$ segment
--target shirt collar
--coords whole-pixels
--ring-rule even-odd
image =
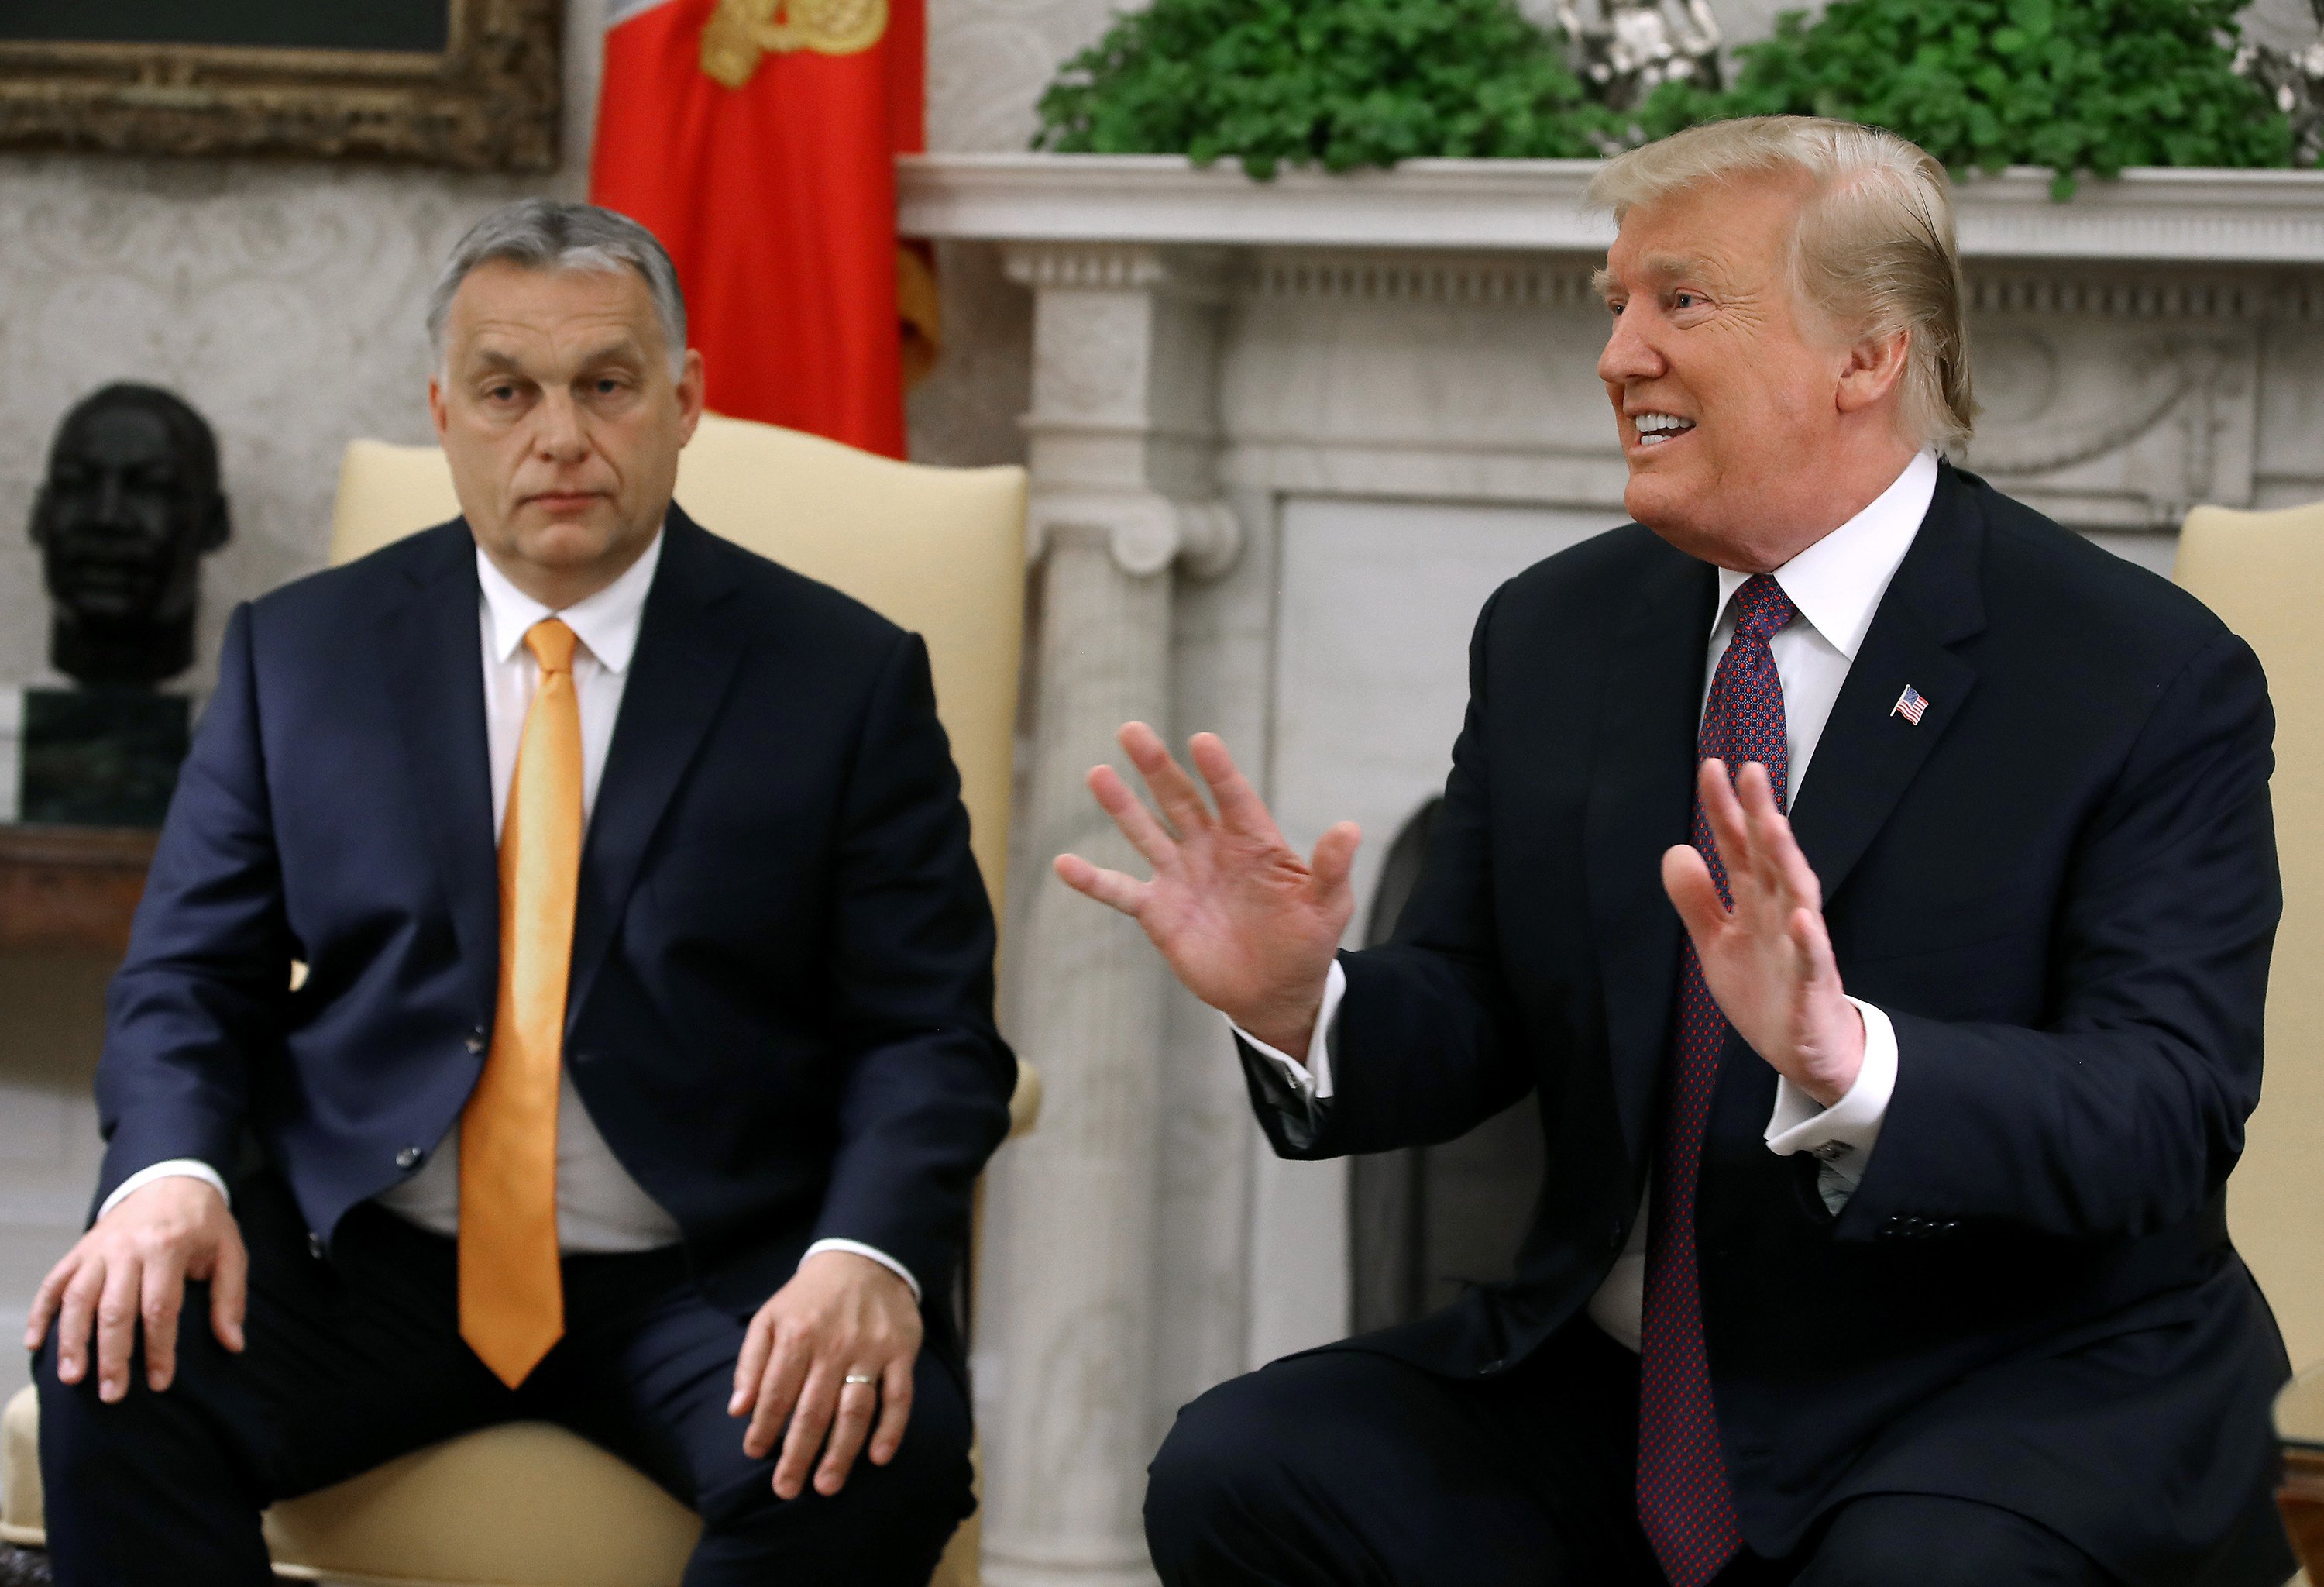
[[[1938,475],[1937,454],[1925,449],[1916,455],[1888,488],[1860,512],[1775,570],[1774,577],[1799,614],[1834,648],[1852,662],[1866,635],[1890,579],[1912,544],[1933,499]],[[1720,598],[1713,630],[1726,619],[1733,596],[1750,575],[1723,567],[1718,570]]]
[[[492,624],[493,655],[503,663],[511,659],[533,624],[553,614],[565,622],[591,656],[610,672],[624,674],[633,656],[641,625],[644,604],[657,568],[664,538],[659,531],[646,550],[612,584],[560,612],[554,612],[520,589],[478,548],[476,558],[479,582]]]

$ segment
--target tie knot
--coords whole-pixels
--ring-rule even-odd
[[[1764,642],[1785,627],[1797,614],[1794,606],[1772,575],[1760,574],[1748,577],[1736,595],[1736,632],[1738,639],[1748,635]]]
[[[539,622],[527,631],[524,641],[545,674],[570,671],[577,640],[573,631],[560,620],[552,617]]]

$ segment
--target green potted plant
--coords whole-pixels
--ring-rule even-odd
[[[1313,163],[1334,172],[1423,156],[1530,157],[1589,156],[1601,152],[1590,134],[1610,125],[1567,67],[1558,38],[1529,23],[1508,0],[1158,0],[1148,9],[1122,16],[1099,42],[1067,63],[1040,102],[1041,145],[1062,152],[1183,152],[1200,164],[1237,157],[1253,177],[1268,178],[1281,163]]]
[[[1741,71],[1732,90],[1711,96],[1673,85],[1642,106],[1632,138],[1655,137],[1711,117],[1784,113],[1821,115],[1887,127],[1922,145],[1959,175],[2021,163],[2052,171],[2054,197],[2069,198],[2081,171],[2112,179],[2127,166],[2266,167],[2292,164],[2292,125],[2262,88],[2231,70],[2240,0],[1838,0],[1817,20],[1784,13],[1773,37],[1740,49]]]
[[[2081,172],[2112,178],[2127,165],[2285,166],[2292,161],[2292,125],[2264,90],[2231,69],[2240,0],[1838,0],[1818,19],[1785,13],[1772,37],[1740,48],[1738,83],[1722,93],[1671,84],[1626,117],[1590,100],[1566,63],[1563,38],[1526,20],[1508,0],[1156,0],[1149,9],[1121,17],[1100,42],[1068,63],[1041,101],[1040,146],[1070,152],[1184,152],[1200,164],[1231,157],[1262,179],[1287,161],[1342,171],[1420,156],[1544,157],[1595,155],[1716,117],[1773,113],[1821,114],[1888,127],[1924,146],[1959,174],[2024,163],[2049,167],[2057,198],[2070,197]]]

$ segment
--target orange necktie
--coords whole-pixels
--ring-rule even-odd
[[[496,1012],[490,1050],[462,1121],[458,1266],[460,1332],[478,1357],[512,1389],[520,1385],[564,1333],[557,1209],[557,1144],[563,1027],[566,1014],[583,826],[583,756],[577,700],[572,669],[576,635],[553,617],[533,625],[524,641],[540,666],[539,687],[525,720],[499,849],[500,963]]]

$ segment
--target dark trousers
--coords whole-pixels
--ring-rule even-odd
[[[1150,1550],[1168,1587],[1660,1587],[1665,1581],[1635,1517],[1637,1359],[1587,1323],[1576,1324],[1507,1375],[1474,1383],[1446,1379],[1379,1353],[1341,1350],[1296,1356],[1222,1386],[1185,1407],[1151,1467],[1145,1517]],[[1800,1555],[1783,1561],[1738,1558],[1716,1587],[2107,1587],[2111,1576],[2061,1537],[2006,1510],[1943,1497],[1899,1494],[1868,1497],[1842,1506]]]
[[[75,1388],[55,1379],[53,1332],[35,1364],[42,1409],[42,1464],[52,1564],[60,1587],[112,1587],[166,1582],[191,1587],[259,1587],[272,1582],[257,1518],[264,1505],[339,1481],[409,1451],[492,1424],[532,1417],[562,1423],[631,1462],[702,1515],[706,1530],[684,1578],[688,1587],[781,1582],[924,1587],[951,1533],[972,1508],[969,1407],[954,1371],[922,1352],[908,1437],[888,1467],[860,1459],[839,1495],[781,1500],[770,1490],[772,1462],[743,1455],[743,1424],[724,1414],[746,1321],[708,1303],[673,1252],[566,1259],[567,1333],[521,1388],[509,1391],[457,1337],[455,1246],[373,1207],[348,1215],[327,1259],[309,1255],[304,1225],[281,1182],[261,1176],[237,1192],[236,1211],[252,1258],[245,1352],[228,1354],[208,1331],[206,1292],[192,1287],[180,1327],[178,1381],[160,1395],[144,1389],[141,1361],[127,1398],[110,1407],[97,1401],[94,1370]]]

